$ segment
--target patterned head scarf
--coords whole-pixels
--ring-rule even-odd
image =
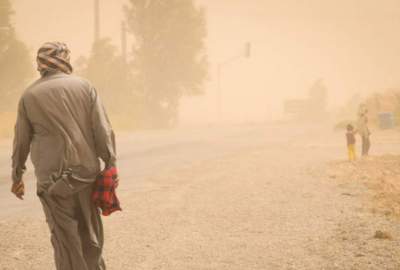
[[[73,69],[70,63],[70,52],[66,44],[59,42],[47,42],[38,50],[37,59],[37,69],[43,77],[49,72],[60,71],[68,74],[72,73]]]

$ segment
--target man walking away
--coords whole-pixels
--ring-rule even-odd
[[[50,42],[45,44],[38,50],[37,63],[41,78],[28,87],[20,99],[16,124],[12,160],[12,174],[13,182],[12,191],[18,198],[23,199],[24,187],[22,176],[26,169],[25,164],[27,157],[30,151],[37,181],[37,193],[43,206],[44,211],[51,234],[51,242],[54,248],[56,270],[105,270],[105,265],[102,257],[103,243],[103,228],[99,210],[93,202],[91,196],[96,178],[101,172],[99,157],[105,163],[105,169],[116,168],[116,156],[114,134],[100,99],[94,87],[87,81],[72,75],[72,68],[69,61],[70,52],[65,44],[57,42]],[[118,180],[114,177],[116,184]]]

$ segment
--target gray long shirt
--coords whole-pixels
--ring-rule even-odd
[[[368,127],[368,117],[365,115],[359,115],[359,117],[357,123],[357,130],[361,137],[369,137],[370,135],[370,131]]]
[[[87,81],[75,76],[62,73],[55,73],[39,79],[25,91],[19,102],[12,157],[12,175],[13,181],[20,181],[26,168],[25,164],[30,151],[38,183],[38,189],[47,189],[51,183],[50,177],[59,176],[66,170],[70,170],[75,178],[88,183],[94,182],[96,176],[100,171],[100,157],[104,162],[106,166],[115,166],[116,156],[114,133],[99,97],[93,86]]]

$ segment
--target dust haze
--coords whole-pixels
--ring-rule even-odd
[[[0,269],[21,270],[54,269],[53,251],[42,206],[36,195],[35,172],[29,160],[23,179],[15,184],[25,183],[24,201],[17,200],[11,192],[11,153],[18,101],[24,88],[40,76],[36,70],[36,54],[39,47],[46,41],[64,41],[71,51],[71,62],[75,74],[90,80],[101,97],[116,134],[118,178],[118,195],[123,211],[104,218],[104,258],[109,270],[149,269],[182,270],[349,270],[400,269],[400,53],[400,0],[169,0],[0,0],[0,205],[4,206],[0,212]],[[45,143],[60,134],[42,132],[40,127],[37,136],[45,137],[36,149],[53,149]],[[37,158],[45,164],[47,160],[38,154]]]
[[[252,50],[250,59],[239,59],[224,68],[221,75],[222,109],[222,120],[233,122],[261,122],[284,118],[283,103],[286,98],[304,98],[308,93],[309,89],[317,79],[322,78],[328,90],[329,108],[332,113],[355,94],[359,93],[363,96],[389,88],[395,88],[400,84],[398,76],[400,65],[398,50],[400,46],[400,39],[397,31],[400,27],[400,5],[396,0],[374,1],[286,1],[214,1],[201,0],[196,3],[206,9],[207,30],[206,51],[209,61],[208,79],[205,86],[205,95],[183,98],[180,110],[180,124],[187,124],[215,122],[217,113],[217,65],[238,54],[243,48],[246,42],[251,42]],[[16,30],[20,38],[28,44],[33,59],[37,48],[46,40],[62,40],[70,46],[74,61],[81,55],[87,56],[90,52],[93,40],[93,1],[69,1],[65,3],[43,0],[39,1],[13,0]],[[123,18],[122,6],[126,1],[100,1],[100,32],[102,37],[111,37],[114,45],[120,48],[120,25]],[[128,36],[128,50],[135,41],[133,37]]]

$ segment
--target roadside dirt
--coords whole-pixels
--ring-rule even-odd
[[[311,145],[295,139],[287,142],[266,144],[261,147],[250,147],[223,156],[186,165],[171,172],[156,172],[145,180],[150,188],[144,189],[133,189],[129,179],[122,180],[119,195],[125,211],[104,219],[106,236],[105,258],[109,269],[114,270],[158,269],[173,270],[287,270],[400,270],[400,224],[396,217],[398,209],[395,203],[389,204],[397,197],[393,192],[398,173],[398,158],[390,156],[373,158],[353,163],[342,161],[332,162],[332,151],[338,146],[317,141]],[[43,215],[35,217],[12,216],[0,222],[0,270],[33,270],[54,269],[48,231]]]

